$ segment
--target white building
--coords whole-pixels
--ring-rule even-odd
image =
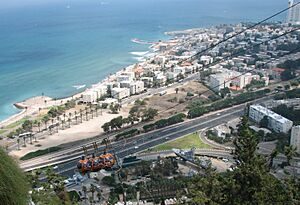
[[[142,81],[137,81],[130,84],[130,94],[132,95],[140,93],[144,91],[144,82]]]
[[[293,127],[292,128],[291,134],[290,145],[291,145],[297,148],[297,152],[300,153],[300,126],[295,126]]]
[[[130,90],[127,88],[112,88],[111,93],[113,98],[120,100],[130,96]]]
[[[97,92],[96,92],[93,90],[89,90],[85,92],[82,94],[82,101],[85,103],[92,103],[97,101]]]
[[[117,75],[117,82],[128,81],[133,81],[135,77],[135,73],[133,72],[124,72],[119,75]]]
[[[210,76],[210,80],[209,84],[210,88],[217,92],[226,87],[230,87],[230,82],[228,82],[228,79],[226,74],[222,73],[217,73],[219,74],[214,74]]]
[[[251,105],[250,108],[249,113],[249,117],[257,123],[261,123],[260,122],[266,115],[268,118],[268,127],[276,132],[280,133],[280,132],[284,133],[288,133],[288,131],[292,128],[293,124],[293,122],[287,119],[268,109],[260,105]]]
[[[299,4],[295,6],[294,7],[289,9],[288,12],[287,19],[287,23],[289,23],[295,25],[295,24],[299,25],[300,23],[300,4]],[[289,0],[288,5],[290,7],[299,2],[299,0]]]

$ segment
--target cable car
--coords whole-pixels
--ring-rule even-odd
[[[110,153],[106,153],[106,151],[108,146],[106,143],[106,149],[105,147],[104,153],[98,156],[94,156],[94,153],[92,157],[86,158],[84,156],[78,161],[77,166],[78,170],[83,174],[87,173],[88,172],[96,172],[102,169],[110,169],[115,165],[117,161],[115,156],[114,155]]]

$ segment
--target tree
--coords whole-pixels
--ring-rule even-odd
[[[25,131],[30,132],[32,131],[33,123],[31,120],[25,120],[23,124],[22,123],[22,127]]]
[[[22,205],[27,205],[29,200],[28,191],[29,186],[25,177],[25,176],[13,159],[11,158],[0,148],[0,194],[1,204]]]
[[[264,116],[260,122],[259,123],[260,127],[264,128],[268,128],[269,122],[269,120],[267,116]]]
[[[235,150],[234,157],[241,162],[236,169],[230,172],[219,174],[209,169],[206,172],[206,177],[198,176],[195,178],[190,186],[192,202],[195,204],[237,205],[241,204],[246,205],[259,204],[263,205],[272,204],[278,205],[285,204],[294,204],[293,199],[286,188],[286,185],[269,173],[268,165],[266,159],[262,156],[256,153],[259,140],[257,136],[250,130],[247,117],[243,117],[242,122],[238,130],[238,134],[234,142]]]
[[[154,117],[158,115],[158,110],[151,108],[147,108],[149,109],[145,109],[143,112],[142,121],[149,121],[154,119]]]
[[[175,88],[176,95],[177,93],[178,95],[179,88]]]
[[[90,189],[91,194],[92,192],[92,200],[94,203],[94,194],[96,190],[95,186],[93,185],[95,184],[91,184]]]
[[[285,146],[284,151],[285,156],[287,157],[287,162],[289,166],[290,164],[290,162],[292,158],[296,156],[296,148],[294,146],[290,145],[289,146]]]
[[[106,123],[105,123],[100,127],[102,128],[105,133],[106,131],[106,133],[110,131],[110,123],[108,122]]]
[[[294,70],[290,69],[288,69],[284,70],[281,74],[281,80],[286,81],[287,81],[296,77]]]
[[[270,155],[270,159],[269,168],[270,170],[273,166],[273,163],[274,159],[279,153],[277,149],[275,148]]]

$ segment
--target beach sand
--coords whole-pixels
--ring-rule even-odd
[[[22,147],[23,140],[20,144],[21,150],[15,150],[10,152],[10,155],[14,157],[19,158],[30,152],[33,152],[38,150],[60,145],[65,143],[72,142],[79,140],[86,139],[96,136],[103,133],[101,126],[105,123],[116,117],[121,116],[127,116],[127,112],[122,111],[118,114],[111,114],[107,112],[103,112],[103,116],[99,114],[99,116],[84,122],[80,124],[71,126],[71,127],[64,130],[59,130],[59,132],[52,135],[48,135],[43,139],[39,139],[38,142],[34,143],[31,145],[27,143],[27,147]],[[41,145],[40,147],[36,147],[37,144]]]

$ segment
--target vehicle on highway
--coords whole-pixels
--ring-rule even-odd
[[[140,147],[136,146],[135,145],[134,149],[138,149]]]

